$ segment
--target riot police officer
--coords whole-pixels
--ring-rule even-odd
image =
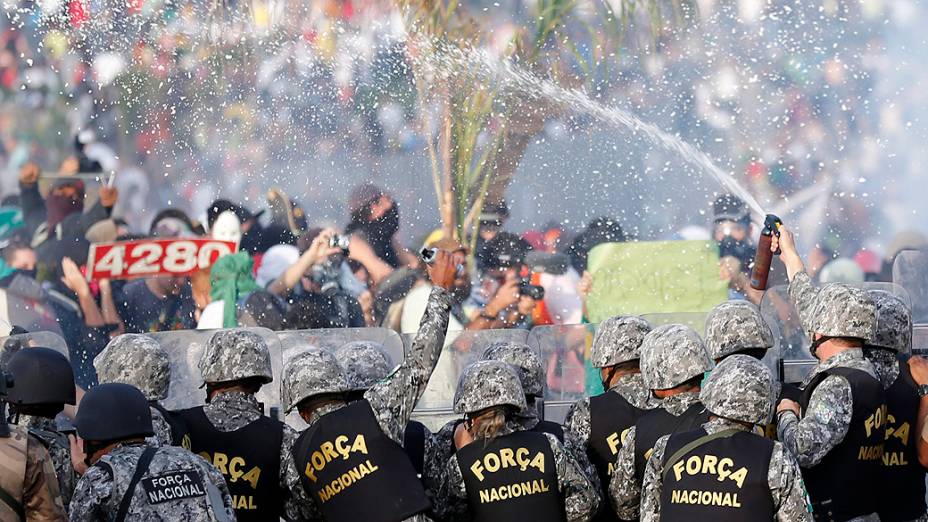
[[[735,354],[726,358],[713,370],[700,392],[700,401],[711,414],[710,420],[697,429],[665,436],[658,440],[647,462],[642,490],[641,522],[652,522],[660,520],[784,520],[799,522],[812,520],[798,464],[782,445],[753,432],[753,428],[769,424],[775,396],[774,380],[769,370],[753,356]]]
[[[67,358],[59,352],[46,348],[35,347],[18,350],[8,361],[8,369],[17,385],[9,391],[10,410],[15,424],[25,427],[44,444],[53,462],[63,503],[69,504],[77,479],[71,464],[71,449],[67,435],[60,431],[55,419],[63,411],[65,404],[74,405],[76,396],[72,366]]]
[[[869,293],[876,307],[877,319],[876,333],[864,346],[864,355],[874,366],[886,394],[887,410],[887,431],[882,459],[884,478],[881,482],[878,513],[881,521],[906,521],[926,518],[925,485],[925,469],[919,463],[916,443],[918,435],[916,430],[921,392],[912,375],[908,361],[910,357],[912,341],[912,313],[900,298],[886,291],[872,289]]]
[[[609,494],[618,517],[623,520],[634,520],[638,515],[641,485],[647,460],[657,440],[662,436],[695,428],[708,420],[708,414],[699,400],[700,384],[706,371],[710,370],[712,365],[702,341],[697,333],[688,327],[681,325],[666,325],[654,329],[645,336],[641,346],[641,371],[644,383],[661,402],[659,407],[643,414],[629,431],[618,453],[609,487]]]
[[[389,355],[381,344],[368,341],[354,341],[345,344],[336,349],[334,355],[345,372],[349,389],[347,395],[348,403],[362,400],[365,392],[386,377],[393,367]],[[425,463],[439,455],[434,435],[420,422],[410,419],[405,427],[402,445],[418,475],[422,481],[430,500],[434,499],[437,474],[427,474]]]
[[[255,332],[242,329],[216,331],[208,341],[198,365],[207,390],[207,404],[176,412],[184,428],[182,446],[204,457],[218,469],[227,480],[238,520],[265,520],[284,515],[293,518],[299,512],[286,491],[285,471],[296,432],[278,420],[265,416],[262,407],[255,396],[262,386],[273,380],[268,346],[263,338]]]
[[[774,346],[774,340],[772,330],[761,315],[757,307],[748,301],[735,300],[721,303],[710,312],[706,319],[706,332],[705,343],[709,355],[716,363],[733,354],[744,354],[754,357],[759,360],[764,358],[768,350]]]
[[[183,432],[172,414],[158,402],[167,399],[171,375],[170,359],[166,351],[152,338],[143,334],[125,334],[113,338],[93,362],[100,383],[118,382],[132,385],[139,389],[149,401],[155,435],[148,442],[153,445],[179,445]]]
[[[83,397],[76,419],[77,432],[84,455],[75,459],[75,467],[82,473],[70,506],[70,520],[78,522],[88,521],[161,520],[208,520],[227,521],[234,520],[232,500],[222,475],[202,458],[179,447],[169,446],[157,447],[146,445],[145,438],[153,435],[150,408],[145,396],[130,384],[110,383],[95,386]]]
[[[0,362],[0,520],[9,521],[67,521],[67,515],[62,501],[54,468],[50,457],[42,442],[24,427],[7,424],[6,405],[8,390],[15,388],[12,377],[1,360]]]
[[[862,290],[840,284],[829,284],[817,290],[806,273],[789,230],[781,228],[779,238],[774,237],[771,249],[780,248],[790,281],[789,294],[812,341],[810,353],[820,361],[802,383],[802,395],[798,403],[789,399],[782,399],[777,408],[778,439],[798,458],[817,520],[847,520],[874,515],[878,510],[876,492],[880,491],[881,459],[883,454],[887,412],[882,386],[871,363],[864,358],[862,348],[866,341],[873,338],[876,327],[876,310],[872,299]]]
[[[375,384],[363,394],[363,398],[349,404],[345,396],[349,386],[346,376],[333,355],[323,350],[312,349],[299,353],[286,363],[282,374],[281,399],[286,412],[296,409],[309,426],[299,437],[293,449],[293,457],[287,471],[288,481],[295,496],[306,502],[307,518],[321,518],[330,522],[362,520],[373,522],[405,520],[423,520],[431,505],[413,466],[401,446],[406,426],[436,364],[444,341],[451,305],[450,290],[455,278],[456,269],[448,252],[439,251],[427,269],[434,286],[418,332],[405,361],[385,378]]]
[[[601,321],[593,342],[590,361],[594,368],[598,368],[605,392],[597,396],[582,399],[571,406],[566,418],[565,425],[568,431],[575,439],[580,441],[593,464],[605,498],[612,471],[624,435],[645,412],[655,407],[657,402],[644,385],[640,371],[640,348],[646,334],[651,330],[651,326],[643,319],[631,316],[617,316]],[[605,504],[597,516],[596,521],[616,520],[615,512]]]
[[[456,452],[447,463],[443,474],[440,494],[443,516],[479,521],[509,521],[526,519],[540,521],[586,521],[595,513],[600,501],[597,491],[578,464],[554,435],[542,432],[524,430],[518,416],[526,407],[525,398],[519,378],[511,366],[500,361],[484,360],[469,365],[462,374],[454,397],[454,412],[465,415],[465,421],[456,428],[454,439]]]

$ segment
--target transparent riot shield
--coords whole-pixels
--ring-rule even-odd
[[[9,324],[22,327],[28,331],[47,331],[62,335],[54,310],[49,304],[49,294],[42,289],[41,285],[31,278],[16,275],[7,288],[0,290],[0,317]]]
[[[804,329],[798,312],[789,300],[788,286],[780,285],[767,289],[761,304],[761,314],[774,331],[774,336],[778,343],[780,360],[778,373],[782,382],[793,383],[801,382],[818,361],[809,352],[810,341]]]
[[[320,348],[333,351],[347,343],[358,341],[369,341],[382,344],[390,357],[391,366],[395,367],[404,360],[404,344],[399,334],[389,328],[335,328],[333,329],[294,330],[276,332],[281,344],[282,360],[284,364],[295,355],[310,348]],[[303,431],[307,426],[295,410],[285,417],[285,422],[298,431]],[[280,383],[279,374],[275,374],[275,382]]]
[[[703,338],[705,334],[705,325],[708,312],[680,312],[676,313],[653,313],[640,316],[654,327],[670,324],[681,324],[691,328],[698,333]]]
[[[57,333],[46,331],[38,331],[27,333],[0,337],[0,346],[2,346],[4,360],[20,349],[32,347],[42,347],[52,349],[60,353],[70,360],[70,354],[65,340]]]
[[[198,366],[199,361],[208,340],[217,330],[184,330],[152,333],[148,335],[155,339],[167,352],[171,361],[171,379],[168,397],[162,403],[167,409],[174,410],[195,407],[205,403],[206,393]],[[262,387],[256,397],[263,404],[265,414],[280,418],[279,377],[282,366],[282,351],[280,341],[275,333],[265,328],[246,328],[262,336],[268,344],[274,381]]]
[[[928,325],[915,326],[913,332],[913,339],[912,350],[913,354],[924,356],[928,356]]]
[[[587,382],[591,376],[589,372],[597,372],[588,365],[591,348],[597,325],[593,324],[576,324],[574,325],[557,325],[539,326],[532,329],[528,337],[528,344],[537,351],[545,367],[546,374],[544,404],[544,419],[563,423],[570,405],[586,396]],[[591,377],[599,380],[598,374]]]
[[[453,417],[453,397],[462,370],[471,362],[478,359],[485,348],[495,341],[527,342],[528,330],[506,329],[504,330],[481,330],[448,332],[445,344],[435,369],[430,379],[425,392],[418,403],[414,417],[432,430],[436,430]],[[416,334],[402,334],[402,338],[407,355],[410,351]]]
[[[893,267],[893,282],[906,289],[913,303],[913,323],[918,324],[928,324],[928,252],[913,250],[906,250],[897,254]]]

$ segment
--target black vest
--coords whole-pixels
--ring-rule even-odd
[[[303,488],[315,502],[327,522],[398,522],[429,509],[430,504],[414,468],[402,447],[383,433],[368,402],[361,400],[323,416],[299,436],[294,448],[294,458]]]
[[[476,441],[458,450],[457,458],[467,492],[471,518],[475,522],[490,522],[523,520],[535,522],[566,522],[566,517],[563,499],[558,489],[558,478],[554,456],[549,440],[543,433],[528,431],[519,431],[493,439],[486,444],[482,441]]]
[[[709,420],[709,414],[700,402],[695,402],[678,417],[661,408],[654,409],[644,413],[635,425],[635,474],[636,480],[639,485],[643,482],[645,466],[655,444],[662,436],[694,430]]]
[[[775,442],[761,436],[742,431],[701,444],[671,463],[667,461],[681,448],[707,434],[703,428],[673,435],[668,440],[664,454],[663,485],[661,493],[661,520],[674,521],[709,520],[716,522],[736,522],[771,521],[775,519],[776,511],[768,483],[768,469]]]
[[[427,429],[421,422],[410,420],[405,427],[403,447],[415,470],[420,479],[425,479],[424,473],[425,447],[425,441]]]
[[[174,412],[175,419],[180,418],[187,433],[183,436],[185,448],[189,438],[189,450],[203,457],[221,472],[230,490],[237,520],[244,521],[275,519],[282,514],[286,495],[280,488],[280,453],[283,436],[283,423],[264,416],[237,430],[226,432],[217,429],[209,422],[202,406]]]
[[[561,425],[551,421],[544,420],[540,420],[530,431],[541,433],[547,433],[556,437],[562,444],[564,440],[564,431]]]
[[[925,473],[918,460],[916,445],[920,435],[916,432],[919,398],[917,394],[917,385],[912,377],[908,363],[908,356],[899,356],[900,371],[896,381],[886,390],[887,414],[887,430],[882,460],[884,472],[883,486],[879,498],[879,514],[881,521],[890,522],[913,520],[926,512],[925,492]]]
[[[800,403],[802,410],[806,411],[814,389],[827,377],[833,375],[844,377],[850,384],[852,392],[853,410],[851,422],[844,439],[835,447],[815,466],[802,469],[804,482],[812,502],[816,520],[830,520],[841,521],[877,512],[877,496],[875,492],[879,491],[886,426],[886,409],[882,386],[879,380],[860,370],[840,367],[824,371],[815,377],[803,391]]]
[[[611,477],[611,469],[616,461],[618,452],[621,447],[626,433],[646,411],[633,406],[620,394],[616,392],[608,391],[589,399],[590,409],[590,436],[587,451],[590,460],[596,469],[602,488],[601,495],[603,499],[608,499],[608,487]],[[617,515],[607,505],[600,509],[599,514],[593,519],[598,522],[613,521],[618,520]]]

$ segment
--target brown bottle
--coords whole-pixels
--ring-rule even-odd
[[[782,222],[776,215],[768,214],[765,220],[764,227],[759,238],[755,257],[751,280],[751,287],[757,290],[766,290],[771,265],[774,253],[770,249],[773,235],[778,233],[778,229]]]

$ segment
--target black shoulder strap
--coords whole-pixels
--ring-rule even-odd
[[[114,522],[124,522],[126,516],[132,500],[137,485],[150,466],[151,462],[157,451],[157,448],[151,447],[147,447],[141,455],[138,462],[133,476],[120,503]]]
[[[424,471],[424,460],[425,426],[417,421],[410,421],[405,428],[403,445],[406,452],[412,462],[414,468],[421,478]]]
[[[24,508],[22,504],[14,498],[11,494],[1,487],[0,488],[0,501],[8,505],[18,516],[20,520],[24,522],[27,520]]]
[[[717,439],[731,436],[738,432],[738,430],[732,429],[727,429],[711,434],[707,434],[692,441],[682,447],[667,459],[666,463],[664,464],[662,476],[666,479],[668,472],[672,468],[674,464],[696,448]]]

